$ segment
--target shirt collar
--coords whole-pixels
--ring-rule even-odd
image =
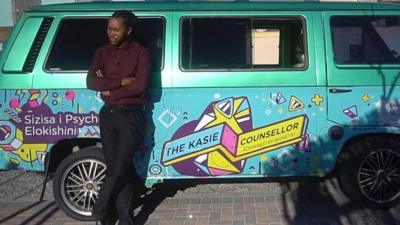
[[[128,40],[121,45],[122,46],[117,47],[111,44],[109,44],[113,50],[125,50],[129,49],[130,46],[132,42],[132,40]]]

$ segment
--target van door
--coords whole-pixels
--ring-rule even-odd
[[[173,102],[168,108],[174,119],[170,127],[173,133],[165,138],[161,160],[162,168],[169,177],[271,176],[281,176],[311,173],[312,162],[308,163],[312,157],[310,140],[316,139],[316,122],[323,105],[323,89],[316,88],[316,69],[314,47],[314,33],[312,29],[312,14],[307,12],[286,12],[280,11],[249,14],[241,12],[178,12],[174,14],[173,53]],[[319,102],[311,100],[318,96]]]
[[[345,127],[357,126],[352,135],[359,133],[380,132],[382,126],[398,127],[400,118],[399,101],[400,93],[398,89],[400,73],[400,45],[398,41],[400,37],[400,16],[398,12],[378,11],[369,12],[365,11],[327,12],[323,13],[325,29],[328,94],[328,118],[335,123]]]

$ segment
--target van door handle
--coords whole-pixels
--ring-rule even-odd
[[[329,93],[341,93],[352,92],[352,89],[343,89],[331,88],[333,89],[329,89]]]

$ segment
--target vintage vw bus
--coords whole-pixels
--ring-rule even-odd
[[[107,18],[116,9],[130,9],[140,17],[136,39],[151,50],[154,63],[151,96],[147,114],[146,138],[133,160],[137,170],[149,185],[165,179],[194,179],[294,177],[336,175],[344,191],[352,200],[364,202],[371,206],[385,207],[397,204],[400,199],[400,86],[400,6],[392,4],[362,3],[200,3],[186,2],[164,3],[102,2],[98,3],[64,4],[33,7],[20,18],[4,47],[0,60],[0,169],[21,169],[54,174],[54,195],[61,209],[74,218],[89,219],[106,169],[103,161],[98,123],[98,112],[103,103],[98,94],[86,89],[86,73],[95,49],[107,42],[106,31]]]

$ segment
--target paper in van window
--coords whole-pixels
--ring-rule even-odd
[[[375,29],[386,45],[392,52],[396,57],[400,56],[400,43],[398,40],[400,32],[400,26],[393,26],[391,27],[375,27]]]

